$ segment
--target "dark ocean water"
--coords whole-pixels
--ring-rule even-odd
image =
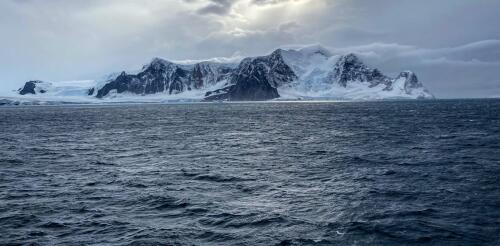
[[[448,101],[317,103],[206,104],[36,107],[0,108],[0,244],[81,245],[93,244],[108,245],[436,245],[500,245],[500,100],[452,100]]]

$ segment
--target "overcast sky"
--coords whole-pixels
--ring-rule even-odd
[[[154,57],[160,57],[175,61],[206,59],[216,57],[224,57],[230,60],[245,56],[263,55],[279,47],[320,44],[338,53],[357,52],[371,66],[380,68],[389,75],[396,75],[399,71],[407,69],[415,71],[425,85],[438,97],[500,97],[500,1],[496,0],[269,0],[0,0],[0,92],[19,88],[25,80],[36,79],[51,81],[82,79],[92,79],[123,70],[137,69]]]

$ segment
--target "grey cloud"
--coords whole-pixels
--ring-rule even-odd
[[[263,5],[277,4],[293,1],[300,1],[298,0],[252,0],[252,1],[254,4]]]
[[[222,54],[229,50],[239,51],[243,56],[248,56],[266,53],[285,43],[295,43],[296,39],[294,35],[288,32],[277,29],[272,29],[268,30],[239,30],[231,32],[218,32],[212,34],[204,40],[197,44],[197,49],[208,49],[217,54]]]
[[[229,14],[234,4],[242,0],[206,0],[203,2],[207,2],[205,6],[197,10],[197,13],[202,14],[206,14],[225,15]],[[261,5],[271,5],[289,2],[294,1],[301,1],[299,0],[251,0],[250,4]],[[200,2],[204,0],[183,0],[186,2]]]
[[[290,31],[294,29],[299,28],[300,26],[297,22],[291,21],[292,22],[283,23],[279,25],[278,30],[282,32],[285,32]]]
[[[229,13],[230,10],[232,6],[236,1],[237,0],[210,0],[210,3],[206,6],[198,10],[197,12],[201,14],[212,14],[223,15]]]

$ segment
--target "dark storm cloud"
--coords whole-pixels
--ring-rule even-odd
[[[424,82],[437,96],[452,97],[500,95],[499,66],[500,48],[500,1],[494,0],[419,0],[170,0],[5,0],[0,2],[0,28],[2,35],[0,42],[0,90],[11,90],[27,79],[61,80],[91,78],[124,69],[137,68],[155,56],[160,56],[171,60],[204,59],[215,57],[220,60],[232,60],[236,57],[264,54],[278,47],[311,44],[320,44],[330,47],[339,53],[351,51],[359,53],[371,65],[380,67],[389,73],[396,73],[403,69],[411,69],[418,73]]]

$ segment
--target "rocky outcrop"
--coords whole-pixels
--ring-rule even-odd
[[[230,95],[231,90],[234,88],[234,85],[230,85],[221,89],[213,90],[215,91],[210,91],[205,94],[205,99],[204,97],[203,101],[226,101],[230,99],[229,97]]]
[[[404,86],[406,94],[407,93],[412,93],[410,92],[414,89],[423,88],[423,84],[419,82],[418,78],[417,77],[413,72],[409,71],[405,71],[400,73],[396,80],[404,79],[405,81]]]
[[[371,69],[366,66],[356,55],[351,53],[347,55],[341,56],[339,60],[336,63],[330,75],[332,81],[338,84],[343,87],[346,87],[349,82],[369,82],[371,87],[376,86],[383,83],[386,87],[390,86],[391,80],[390,78],[384,75],[377,69]]]
[[[283,49],[278,49],[268,56],[264,56],[255,58],[248,58],[242,61],[242,65],[238,71],[238,75],[252,76],[250,74],[257,72],[263,75],[262,79],[267,80],[270,85],[275,88],[288,84],[298,79],[298,77],[289,65],[285,61],[283,57]]]
[[[29,81],[25,83],[24,87],[20,88],[18,91],[20,95],[33,94],[42,93],[40,94],[46,93],[46,90],[42,88],[39,87],[39,85],[46,83],[42,81],[34,80],[36,81]]]
[[[404,81],[403,85],[404,91],[407,95],[414,95],[419,99],[434,98],[434,97],[424,86],[419,80],[415,73],[414,73],[410,71],[404,71],[399,74],[394,83],[401,82],[399,81]]]
[[[280,97],[277,88],[283,85],[288,84],[298,79],[294,72],[284,60],[282,54],[282,50],[280,49],[270,54],[272,55],[253,58],[247,58],[242,61],[239,66],[234,72],[230,79],[229,86],[221,90],[207,93],[206,101],[218,100],[241,101],[260,101],[274,99]]]
[[[90,88],[89,90],[88,88],[87,94],[88,96],[92,96],[95,92],[95,88]]]

